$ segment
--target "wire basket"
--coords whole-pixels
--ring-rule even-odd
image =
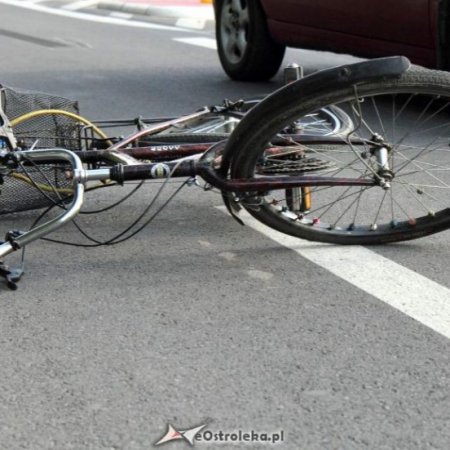
[[[24,149],[31,148],[63,148],[75,151],[82,150],[81,128],[76,120],[62,114],[44,113],[44,111],[61,110],[78,114],[78,103],[65,98],[38,92],[20,90],[7,87],[0,86],[0,96],[1,106],[6,115],[13,126],[13,131],[19,146]],[[67,167],[59,165],[48,165],[24,166],[13,170],[3,176],[3,183],[0,187],[0,214],[4,214],[46,207],[52,204],[67,201],[71,196],[71,183],[66,174]],[[34,114],[29,117],[24,115],[38,110],[43,114]]]

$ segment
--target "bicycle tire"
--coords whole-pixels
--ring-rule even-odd
[[[271,164],[266,149],[272,137],[294,120],[333,104],[349,113],[355,125],[349,134],[338,138],[340,147],[338,151],[319,146],[302,146],[301,153],[306,156],[305,168],[312,153],[323,165],[327,161],[337,167],[315,168],[315,176],[367,178],[380,180],[378,185],[371,187],[331,186],[325,187],[310,187],[308,195],[311,204],[309,209],[294,209],[287,199],[287,191],[248,193],[242,204],[256,219],[281,232],[304,239],[329,243],[368,245],[410,240],[442,231],[450,227],[450,210],[447,205],[450,186],[450,77],[448,73],[413,67],[397,79],[374,82],[335,90],[331,87],[318,86],[297,100],[295,86],[287,86],[254,108],[241,122],[226,145],[230,148],[238,148],[231,162],[230,177],[239,179],[257,177],[266,170],[264,164]],[[380,165],[380,156],[383,151],[380,142],[388,149],[385,171]],[[289,175],[279,164],[271,173]],[[392,179],[382,187],[380,174]],[[300,162],[294,172],[298,175],[305,173]],[[365,142],[361,147],[353,144],[358,137]],[[376,132],[382,140],[374,142]]]

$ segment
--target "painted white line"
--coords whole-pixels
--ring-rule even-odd
[[[79,9],[86,8],[96,5],[98,2],[98,0],[81,0],[72,3],[61,6],[61,8],[67,10],[71,11],[75,11]]]
[[[193,29],[199,30],[203,30],[205,26],[205,20],[194,18],[181,18],[176,21],[175,25],[178,27]]]
[[[192,31],[171,26],[167,26],[149,23],[147,22],[131,21],[124,19],[107,16],[102,16],[74,11],[70,11],[59,8],[53,8],[33,3],[28,1],[20,2],[16,0],[0,0],[0,4],[5,4],[13,6],[54,15],[84,20],[93,22],[139,28],[144,28],[158,30],[162,30],[182,32],[192,33]]]
[[[126,20],[133,18],[133,15],[128,13],[118,12],[114,12],[114,11],[109,13],[110,16],[113,17],[124,19],[128,19]]]
[[[278,232],[260,223],[246,212],[241,210],[240,216],[247,225],[283,246],[295,251],[304,258],[323,268],[400,311],[446,337],[450,339],[450,290],[418,273],[388,259],[364,247],[358,246],[341,246],[311,242],[295,238]],[[222,206],[217,208],[225,212],[226,208]]]
[[[188,44],[207,48],[216,50],[218,48],[217,47],[215,39],[209,38],[198,37],[195,37],[191,38],[175,38],[174,41],[176,41]]]

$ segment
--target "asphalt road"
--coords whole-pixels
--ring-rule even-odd
[[[169,422],[179,431],[202,425],[214,433],[259,432],[283,436],[276,449],[447,449],[450,441],[449,412],[450,366],[448,328],[434,326],[437,320],[448,320],[445,310],[437,309],[427,326],[386,303],[376,286],[369,289],[352,281],[358,279],[332,270],[316,256],[313,263],[307,252],[285,247],[250,227],[241,227],[218,208],[222,202],[217,194],[186,187],[152,225],[125,244],[88,250],[40,242],[28,247],[26,273],[16,293],[2,288],[0,302],[0,449],[149,449],[166,433]],[[83,114],[94,119],[190,113],[205,104],[271,91],[281,85],[281,74],[270,84],[241,84],[227,80],[212,49],[174,40],[197,37],[211,39],[211,31],[189,31],[173,28],[155,29],[148,20],[136,27],[135,21],[113,18],[103,11],[87,10],[92,16],[69,17],[26,9],[0,2],[0,26],[1,84],[54,93],[79,100]],[[361,268],[369,258],[398,272],[403,282],[385,281],[400,303],[408,304],[416,285],[430,282],[442,301],[449,300],[450,279],[448,274],[449,232],[414,242],[361,251]],[[123,229],[150,200],[151,186],[106,215],[82,217],[82,224],[99,238]],[[289,51],[285,62],[300,61],[308,71],[353,60],[349,57],[295,50]],[[2,230],[26,227],[36,215],[30,212],[2,218]],[[121,195],[109,190],[89,197],[87,208],[97,206]],[[272,448],[274,443],[227,443],[218,448]],[[79,239],[77,231],[71,225],[57,235],[66,239]],[[166,444],[166,448],[190,448],[186,439]],[[215,448],[214,442],[194,442],[200,448]],[[344,255],[344,249],[333,248],[333,259]],[[33,7],[46,7],[42,1]]]

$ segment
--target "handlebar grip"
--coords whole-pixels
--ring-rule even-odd
[[[174,176],[177,177],[188,177],[197,175],[195,160],[187,159],[189,160],[184,161],[134,165],[128,166],[119,164],[111,168],[110,173],[110,179],[121,184],[126,181],[136,180],[157,179],[161,179]]]

